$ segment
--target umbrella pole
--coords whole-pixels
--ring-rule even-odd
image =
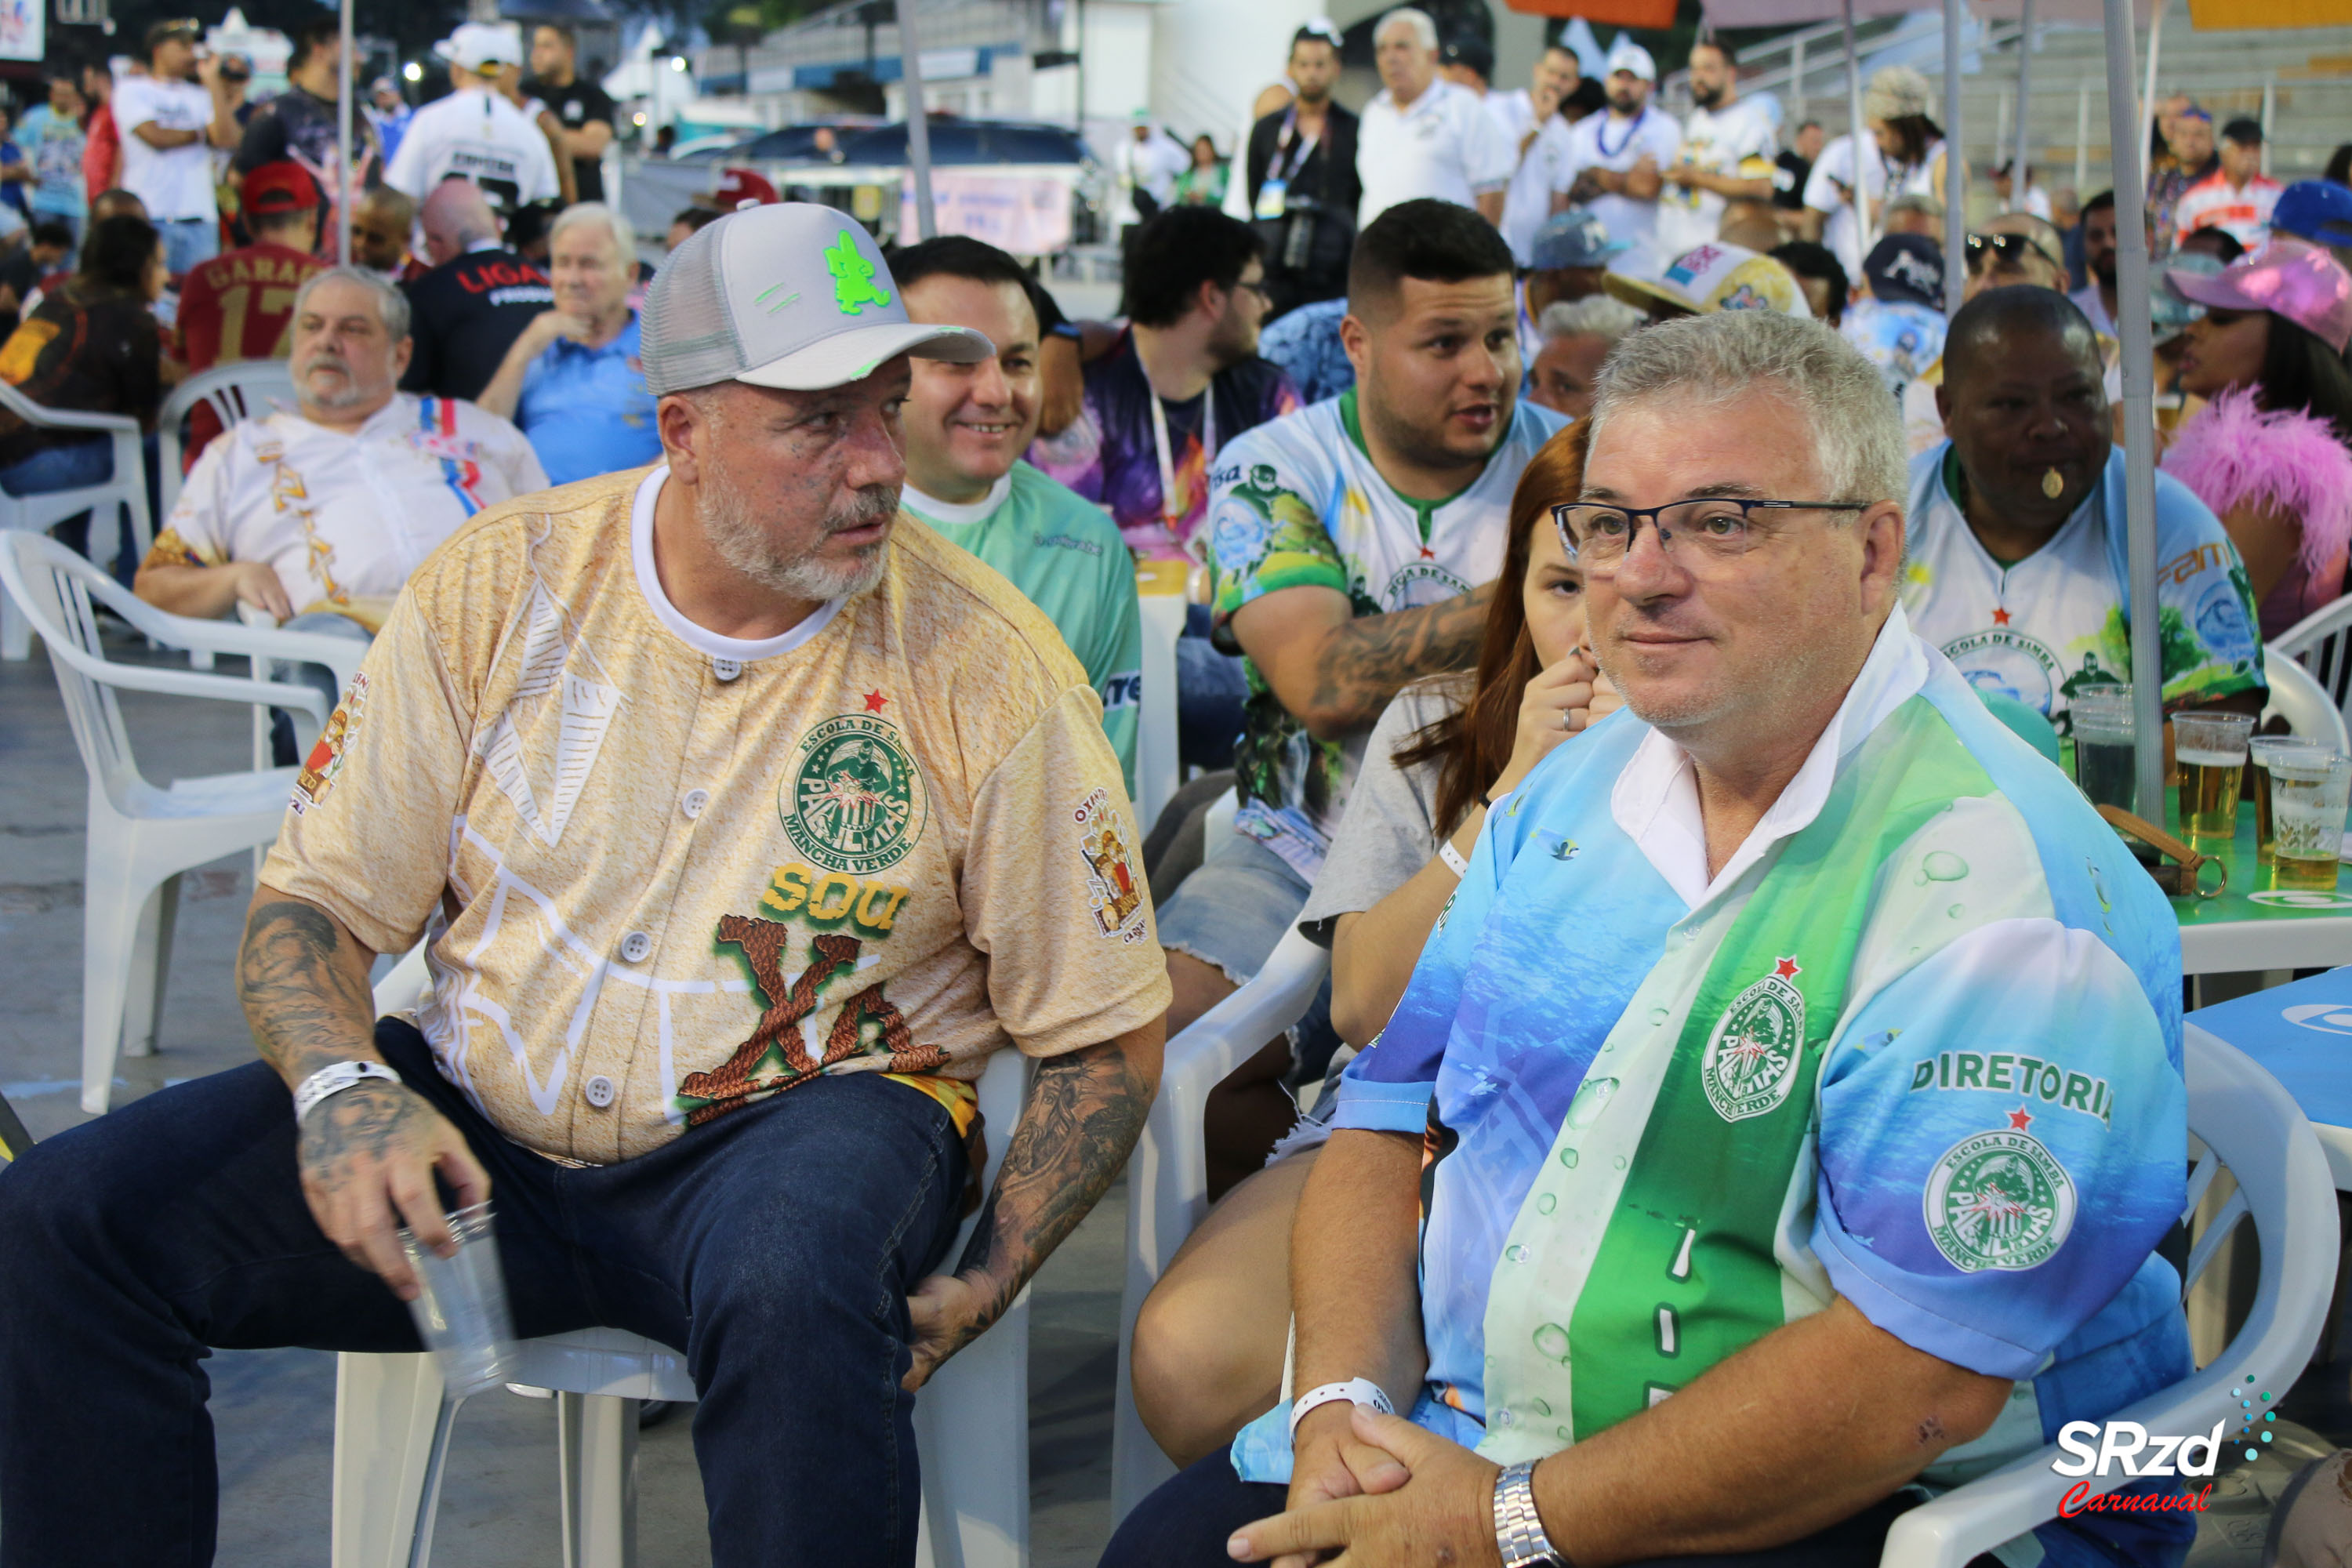
[[[2119,298],[2128,308],[2120,311],[2127,532],[2127,566],[2138,813],[2152,822],[2164,822],[2160,616],[2157,589],[2157,543],[2154,510],[2153,325],[2145,304],[2151,286],[2141,148],[2147,127],[2134,106],[2132,75],[2134,54],[2132,0],[2104,0],[2110,133],[2113,142]]]
[[[352,201],[354,29],[353,25],[353,0],[341,0],[340,11],[338,127],[338,169],[335,192],[338,265],[350,266],[352,257]]]
[[[1843,0],[1843,21],[1849,118],[1850,163],[1853,181],[1851,202],[1853,211],[1856,248],[1851,276],[1861,277],[1861,265],[1871,249],[1873,223],[1864,163],[1866,147],[1875,156],[1875,148],[1867,134],[1863,114],[1853,0]]]
[[[906,103],[909,163],[914,184],[919,239],[928,239],[936,235],[936,218],[931,180],[931,166],[927,112],[914,14],[914,0],[898,0],[896,5]]]
[[[1963,301],[1966,226],[1965,184],[1967,163],[1961,132],[1960,67],[1961,17],[1964,0],[1945,0],[1943,78],[1945,125],[1946,294],[1948,312],[1957,312]]]
[[[2028,124],[2031,85],[2031,55],[2033,24],[2033,0],[2021,0],[2015,146],[2011,166],[2011,211],[2028,211],[2028,163],[2029,145]]]

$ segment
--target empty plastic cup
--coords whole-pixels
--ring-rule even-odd
[[[402,1247],[422,1288],[410,1305],[421,1339],[436,1359],[447,1394],[459,1398],[499,1386],[507,1381],[515,1336],[488,1202],[448,1214],[447,1222],[458,1247],[446,1258],[425,1247],[405,1227],[399,1233]]]

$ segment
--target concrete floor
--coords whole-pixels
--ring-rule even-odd
[[[0,664],[0,946],[11,958],[0,992],[0,1089],[37,1139],[79,1123],[82,864],[86,784],[47,661],[37,647],[30,662]],[[1108,1533],[1110,1417],[1125,1228],[1123,1189],[1116,1188],[1046,1265],[1033,1295],[1030,1434],[1036,1568],[1092,1565]],[[295,1568],[325,1561],[335,1363],[323,1352],[222,1352],[210,1362],[222,1487],[218,1562],[242,1568]],[[553,1405],[501,1393],[468,1402],[457,1425],[433,1560],[437,1568],[480,1568],[555,1561],[559,1548]],[[253,1046],[230,987],[230,965],[251,885],[251,859],[242,854],[187,875],[162,1016],[163,1051],[119,1063],[114,1103],[251,1059]],[[123,692],[121,709],[143,772],[154,783],[249,766],[249,709]],[[643,1434],[639,1477],[641,1561],[686,1568],[709,1561],[688,1422],[683,1414]]]
[[[85,783],[45,656],[0,667],[0,946],[12,960],[0,987],[0,1088],[37,1138],[78,1123],[81,871]],[[1042,1272],[1034,1296],[1030,1416],[1035,1568],[1080,1568],[1094,1563],[1108,1531],[1110,1417],[1124,1235],[1124,1191],[1116,1187]],[[244,1568],[294,1568],[324,1561],[335,1365],[324,1352],[222,1352],[211,1362],[222,1490],[218,1562]],[[477,1568],[556,1560],[555,1430],[551,1405],[499,1393],[469,1403],[457,1425],[433,1560],[443,1568]],[[163,1052],[118,1066],[116,1103],[249,1059],[252,1047],[227,973],[250,886],[250,858],[240,855],[187,875],[162,1021]],[[2256,1568],[2269,1507],[2294,1465],[2352,1438],[2344,1362],[2309,1371],[2280,1409],[2295,1425],[2275,1456],[2224,1478],[2189,1568]],[[123,718],[151,782],[248,766],[249,709],[122,693]],[[646,1433],[639,1455],[641,1561],[684,1568],[709,1561],[688,1421],[679,1417]]]

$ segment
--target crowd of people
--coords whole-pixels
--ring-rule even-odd
[[[2346,592],[2352,558],[2352,188],[2260,175],[2260,132],[2169,105],[2149,199],[2161,299],[2119,299],[2111,195],[2062,230],[2032,180],[1969,237],[1960,307],[1947,315],[1946,146],[1916,71],[1872,77],[1866,150],[1744,96],[1727,42],[1692,47],[1688,118],[1658,108],[1653,56],[1621,37],[1599,81],[1557,47],[1506,93],[1488,51],[1405,7],[1374,27],[1381,89],[1359,117],[1334,101],[1339,36],[1310,23],[1231,174],[1138,124],[1118,318],[1072,321],[1021,260],[963,236],[882,248],[861,224],[734,168],[673,223],[657,268],[592,177],[612,127],[562,33],[473,24],[444,44],[453,93],[374,124],[344,259],[316,153],[335,86],[332,29],[300,35],[289,90],[236,125],[233,82],[166,24],[139,73],[55,78],[40,135],[111,107],[139,179],[87,190],[0,353],[0,375],[44,405],[154,416],[170,386],[215,363],[285,359],[294,404],[193,438],[180,496],[131,581],[173,614],[249,613],[370,645],[321,736],[279,728],[294,798],[250,910],[236,983],[264,1060],[156,1094],[37,1149],[1,1180],[0,1461],[0,1563],[202,1560],[214,1512],[199,1356],[213,1344],[413,1348],[397,1226],[446,1247],[440,1197],[497,1200],[518,1331],[619,1325],[687,1351],[716,1562],[912,1560],[911,1399],[935,1367],[992,1322],[1118,1173],[1150,1101],[1163,1043],[1250,981],[1293,930],[1331,951],[1323,994],[1216,1089],[1202,1130],[1215,1207],[1142,1308],[1132,1364],[1137,1408],[1182,1474],[1127,1521],[1108,1564],[1192,1564],[1346,1548],[1473,1559],[1508,1514],[1517,1549],[1576,1559],[1869,1562],[1902,1506],[2178,1380],[2189,1353],[2163,1236],[2181,1208],[2179,959],[2163,900],[2069,782],[2010,737],[2055,743],[2083,691],[2131,680],[2134,614],[2160,618],[2165,710],[2262,710],[2264,640]],[[2116,321],[2152,310],[2168,396],[2156,605],[2129,596]],[[1191,779],[1142,836],[1133,803],[1144,685],[1139,572],[1186,590],[1176,708]],[[89,483],[109,448],[0,420],[0,488]],[[2053,1558],[2178,1562],[2176,1516],[2046,1524]],[[425,942],[436,984],[413,1016],[373,1017],[368,963]],[[1006,1047],[1036,1062],[1019,1123],[983,1128],[972,1083]],[[174,1507],[116,1511],[70,1505],[101,1452]],[[2062,1054],[2009,1085],[1935,1063],[2022,1040]],[[233,226],[160,161],[226,154]],[[775,1475],[777,1444],[827,1456],[822,1479]],[[1998,1226],[1951,1194],[2011,1179]],[[1008,1151],[982,1195],[982,1138]]]

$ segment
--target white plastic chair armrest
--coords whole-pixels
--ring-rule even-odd
[[[26,401],[26,406],[15,410],[28,425],[42,427],[127,433],[135,439],[143,434],[140,421],[133,416],[52,408]]]
[[[304,710],[323,728],[333,707],[320,692],[306,684],[257,680],[217,674],[117,663],[91,657],[79,649],[50,642],[47,646],[52,657],[62,658],[87,679],[120,689],[230,702],[248,706],[259,704]]]

